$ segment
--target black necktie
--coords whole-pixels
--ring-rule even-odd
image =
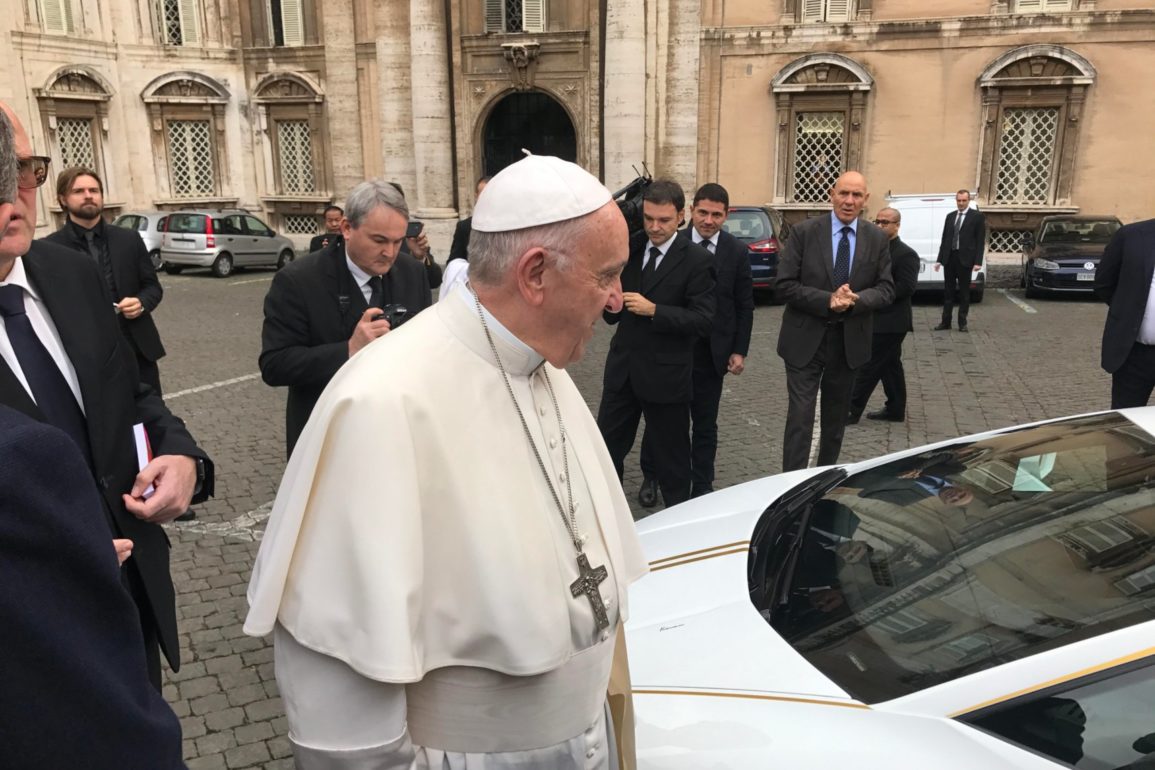
[[[371,294],[368,303],[371,308],[383,308],[383,295],[382,278],[379,276],[372,276],[368,282],[371,288]]]
[[[841,238],[838,244],[834,270],[834,280],[835,288],[840,287],[848,282],[850,274],[850,244],[849,235],[852,231],[852,227],[844,226],[841,230]]]
[[[704,240],[701,242],[705,249],[712,254],[714,253],[714,245],[712,241],[708,240]]]
[[[114,299],[116,296],[116,290],[112,273],[110,260],[106,259],[100,247],[95,240],[96,234],[94,230],[84,230],[84,235],[87,251],[94,260],[101,272],[105,280],[107,286]]]
[[[48,423],[65,431],[80,448],[91,468],[92,462],[85,419],[73,393],[60,369],[35,332],[24,306],[24,289],[19,285],[0,286],[0,314],[5,318],[5,330],[35,402]]]
[[[656,264],[661,254],[661,250],[655,246],[650,248],[650,258],[642,270],[641,281],[641,286],[642,292],[646,291],[649,287],[656,270]]]

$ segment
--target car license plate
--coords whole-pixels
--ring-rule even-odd
[[[1095,277],[1095,273],[1077,273],[1077,281],[1093,281]]]

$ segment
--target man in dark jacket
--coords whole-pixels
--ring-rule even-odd
[[[264,304],[264,321],[259,365],[264,382],[272,386],[289,386],[286,420],[287,456],[291,454],[319,396],[338,369],[359,350],[431,304],[432,298],[426,270],[420,261],[401,252],[409,220],[409,209],[394,186],[380,181],[365,181],[353,189],[347,199],[342,239],[287,266],[275,275]],[[398,307],[406,309],[404,315],[397,313]]]
[[[103,183],[97,171],[82,167],[72,167],[61,172],[57,180],[57,200],[67,214],[67,220],[62,228],[45,239],[91,257],[100,270],[114,302],[122,333],[135,355],[141,379],[162,394],[157,361],[166,354],[152,315],[162,299],[163,291],[144,243],[136,232],[104,224],[103,215]]]
[[[1112,375],[1111,407],[1118,408],[1145,406],[1155,386],[1155,293],[1152,287],[1152,277],[1155,272],[1155,218],[1127,225],[1118,230],[1108,244],[1096,271],[1094,285],[1095,294],[1109,305],[1102,338],[1101,361],[1103,369]]]
[[[949,330],[951,326],[954,303],[958,302],[958,331],[968,332],[968,316],[971,278],[975,268],[982,265],[985,248],[986,228],[984,215],[976,208],[970,208],[971,198],[969,191],[962,189],[956,193],[957,211],[949,213],[945,219],[938,257],[938,262],[944,267],[944,302],[941,322],[934,330]]]
[[[866,414],[868,419],[901,422],[905,420],[907,395],[904,371],[901,358],[903,341],[907,333],[913,330],[911,298],[917,285],[920,261],[916,252],[898,238],[901,215],[895,208],[883,208],[873,221],[888,235],[895,298],[892,304],[876,311],[874,315],[871,359],[857,373],[851,399],[848,425],[858,422],[877,384],[881,380],[886,396],[886,403],[883,409]]]
[[[324,218],[325,232],[317,235],[310,240],[309,253],[319,251],[334,242],[341,238],[341,231],[344,212],[340,206],[330,205],[324,209]]]

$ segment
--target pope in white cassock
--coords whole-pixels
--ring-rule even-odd
[[[276,672],[299,768],[465,768],[615,768],[628,766],[632,735],[609,717],[629,713],[628,682],[612,689],[625,695],[607,700],[607,688],[624,668],[624,648],[614,649],[627,613],[627,588],[647,570],[623,492],[594,420],[564,367],[580,359],[604,309],[622,309],[620,274],[627,261],[627,225],[607,189],[580,167],[553,157],[529,156],[496,175],[478,200],[473,218],[468,285],[357,353],[334,377],[315,409],[286,469],[249,586],[246,633],[274,636]]]

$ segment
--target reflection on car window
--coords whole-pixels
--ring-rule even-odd
[[[724,223],[724,229],[735,237],[747,242],[751,242],[768,239],[772,236],[766,216],[763,212],[755,211],[732,211]]]
[[[1067,243],[1071,244],[1088,243],[1107,243],[1114,234],[1122,225],[1116,220],[1095,221],[1091,220],[1070,220],[1072,221],[1049,222],[1045,224],[1041,236],[1041,242],[1047,244]]]
[[[1155,702],[1155,671],[1148,665],[1104,677],[1100,676],[1033,695],[962,718],[966,722],[1028,749],[1080,769],[1097,770],[1123,770],[1155,767],[1155,726],[1151,704]]]
[[[769,613],[772,625],[815,665],[851,693],[867,702],[878,702],[1044,650],[1155,617],[1155,438],[1119,414],[1106,414],[1048,424],[906,457],[851,476],[811,506],[789,587],[779,592]]]

